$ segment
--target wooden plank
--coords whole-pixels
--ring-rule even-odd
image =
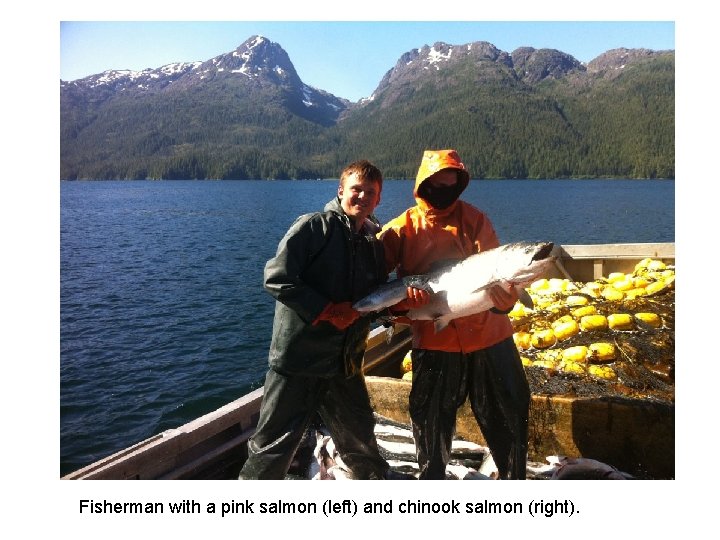
[[[183,465],[183,455],[224,431],[239,426],[244,431],[255,427],[264,389],[260,388],[216,410],[177,428],[166,431],[63,477],[63,479],[130,479],[155,478]]]
[[[635,264],[645,258],[653,258],[669,264],[675,264],[675,252],[674,243],[637,243],[631,244],[564,245],[554,245],[553,255],[557,257],[560,264],[554,274],[547,277],[562,277],[571,279],[575,281],[591,281],[607,276],[612,272],[633,272]]]
[[[378,327],[373,329],[370,333],[367,340],[367,349],[372,349],[386,341],[387,331],[389,329],[383,326]]]
[[[234,425],[243,420],[247,421],[258,412],[262,398],[263,392],[263,388],[261,387],[224,406],[182,426],[176,429],[187,434],[192,434],[197,438],[201,440],[226,429]]]
[[[94,475],[117,463],[129,458],[154,446],[163,439],[165,433],[161,433],[133,445],[116,453],[101,459],[62,477],[69,480],[90,478]]]
[[[229,441],[216,447],[205,453],[201,454],[198,458],[187,463],[162,475],[157,479],[171,479],[194,478],[197,474],[215,462],[232,453],[239,452],[239,448],[255,433],[255,425],[250,429],[246,430]]]
[[[593,259],[593,279],[596,280],[602,278],[605,274],[604,263],[604,259]]]
[[[409,325],[403,324],[396,324],[393,335],[389,344],[387,341],[387,329],[381,327],[375,330],[379,330],[368,343],[363,362],[363,371],[366,373],[372,372],[376,367],[387,363],[388,360],[401,353],[409,348],[412,340],[412,335]]]
[[[622,259],[627,258],[640,260],[647,257],[659,259],[675,259],[675,243],[630,243],[626,244],[556,245],[552,253],[562,258],[583,259]]]

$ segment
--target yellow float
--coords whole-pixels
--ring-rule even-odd
[[[592,364],[588,366],[588,373],[593,376],[598,378],[611,380],[617,378],[615,371],[610,366],[602,365],[592,365]]]
[[[513,334],[513,338],[516,345],[519,349],[525,350],[530,348],[531,344],[532,334],[522,331],[520,331]]]
[[[639,325],[646,327],[655,328],[659,328],[662,323],[660,318],[657,313],[645,312],[635,313],[635,318]]]
[[[635,287],[634,282],[632,277],[626,277],[623,279],[617,280],[612,283],[612,287],[617,290],[622,291],[626,291]]]
[[[405,356],[402,361],[401,369],[403,373],[411,372],[412,368],[412,362],[411,351],[409,351]]]
[[[579,319],[585,316],[589,315],[593,315],[597,313],[597,308],[593,305],[588,305],[573,310],[571,313],[574,318]]]
[[[562,357],[564,361],[573,362],[584,362],[588,355],[589,351],[588,347],[584,346],[575,346],[565,349],[562,353]]]
[[[633,322],[633,318],[630,314],[624,313],[614,313],[607,316],[608,327],[613,330],[630,330],[634,328]]]
[[[534,348],[541,349],[545,349],[550,347],[554,345],[557,341],[556,337],[552,329],[543,329],[545,330],[540,330],[532,334],[531,343]]]
[[[580,329],[578,322],[571,318],[570,320],[561,321],[557,321],[553,325],[553,331],[558,341],[563,341],[579,333]]]
[[[602,330],[607,329],[608,325],[607,318],[603,315],[596,314],[594,315],[589,315],[581,317],[580,322],[580,329],[584,331],[598,330]]]
[[[620,301],[625,297],[623,291],[616,289],[613,285],[606,287],[602,291],[601,295],[605,300],[612,301]]]
[[[630,300],[646,295],[646,291],[645,288],[634,288],[627,291],[625,291],[625,299]]]
[[[571,373],[581,375],[585,374],[585,366],[577,362],[567,361],[562,361],[559,366],[560,370],[567,373]]]
[[[562,360],[562,350],[552,349],[554,350],[546,350],[538,352],[536,356],[538,360],[547,361],[556,364]]]
[[[597,342],[595,343],[591,343],[588,348],[588,353],[587,357],[590,362],[595,362],[600,363],[613,361],[616,357],[616,350],[614,345],[606,342]]]
[[[578,306],[584,306],[590,303],[589,299],[585,296],[579,295],[571,295],[566,298],[565,303],[569,306],[573,307]]]
[[[651,295],[656,294],[662,291],[667,287],[667,283],[663,280],[660,280],[649,284],[645,289],[647,296]]]

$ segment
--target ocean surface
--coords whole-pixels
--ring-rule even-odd
[[[204,181],[61,182],[60,431],[60,475],[65,474],[166,429],[173,428],[229,402],[262,385],[267,365],[267,350],[271,335],[274,300],[262,289],[262,268],[297,215],[321,209],[336,192],[337,181]],[[462,198],[488,212],[502,243],[523,240],[547,240],[563,244],[658,242],[675,242],[675,193],[673,180],[542,180],[494,181],[472,181]],[[386,181],[376,215],[383,223],[413,204],[412,181]]]

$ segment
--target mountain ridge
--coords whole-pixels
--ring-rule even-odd
[[[667,108],[674,95],[674,51],[653,51],[645,49],[613,49],[584,64],[560,50],[521,47],[509,54],[482,40],[458,46],[439,42],[408,51],[387,71],[370,97],[353,102],[303,83],[283,47],[261,36],[252,36],[234,50],[204,61],[173,63],[143,71],[110,70],[73,81],[61,81],[61,178],[156,178],[311,177],[332,175],[342,163],[358,155],[382,156],[388,148],[401,146],[398,156],[405,156],[417,146],[441,145],[460,147],[467,134],[448,132],[447,136],[416,137],[417,126],[424,126],[429,110],[443,109],[449,119],[483,111],[487,106],[513,109],[500,118],[488,119],[467,128],[477,137],[509,129],[522,139],[515,115],[533,116],[535,106],[556,112],[537,116],[571,146],[586,136],[577,128],[597,113],[576,109],[581,116],[568,121],[568,111],[582,103],[582,93],[605,94],[624,84],[632,84],[658,103],[664,133],[674,121],[674,111]],[[594,176],[578,167],[583,151],[580,145],[567,152],[574,163],[565,173],[570,176]],[[503,171],[482,164],[483,174],[538,175],[524,165]],[[674,150],[671,159],[663,158],[662,168],[641,175],[674,174]],[[393,139],[393,130],[412,132],[404,146]],[[609,175],[628,167],[600,166],[595,168],[600,175]],[[663,148],[652,152],[670,155],[666,140]],[[639,73],[643,81],[633,82],[629,72]],[[521,103],[532,108],[524,113],[517,107]],[[408,169],[407,164],[397,167],[397,175]],[[467,104],[465,112],[457,110],[460,103]]]

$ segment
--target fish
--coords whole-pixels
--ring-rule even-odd
[[[317,442],[314,454],[318,464],[310,469],[311,480],[347,480],[352,479],[352,473],[340,456],[331,437],[318,431],[316,434]]]
[[[619,470],[611,465],[589,458],[573,458],[562,456],[551,456],[545,459],[554,464],[554,469],[551,474],[550,478],[556,480],[624,480],[635,479],[632,475]]]
[[[479,472],[472,468],[467,467],[463,465],[450,463],[446,467],[446,475],[450,475],[451,479],[466,480],[491,480],[492,478]]]
[[[394,305],[407,298],[407,288],[412,287],[428,291],[430,297],[427,304],[408,311],[405,316],[413,320],[433,320],[436,333],[441,331],[454,319],[489,310],[493,305],[488,290],[497,283],[506,290],[515,289],[521,302],[530,309],[534,304],[525,288],[545,274],[558,258],[552,255],[554,244],[550,242],[515,242],[477,253],[457,262],[427,273],[411,275],[391,280],[353,304],[354,309],[364,315],[377,312]]]

